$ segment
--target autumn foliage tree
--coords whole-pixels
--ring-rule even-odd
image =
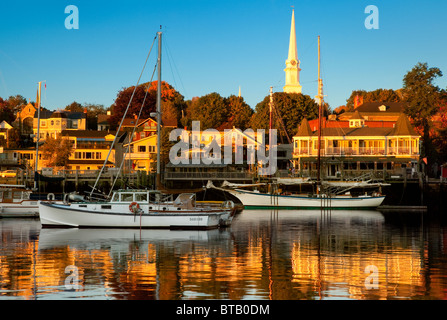
[[[43,158],[46,166],[49,167],[56,167],[61,166],[66,167],[68,163],[69,158],[74,149],[73,142],[60,136],[56,138],[47,137],[41,149]]]
[[[129,105],[129,109],[126,115],[127,118],[131,118],[140,113],[140,109],[142,108],[141,115],[142,120],[150,117],[150,113],[156,111],[157,89],[158,81],[153,81],[153,82],[141,84],[135,88],[135,86],[124,88],[117,94],[117,98],[112,106],[112,115],[109,120],[109,122],[112,128],[117,128],[125,112],[128,105]],[[161,89],[161,94],[162,104],[161,102],[162,119],[167,120],[167,116],[172,117],[176,117],[175,122],[178,122],[180,116],[181,110],[185,106],[184,97],[165,81],[162,81]]]

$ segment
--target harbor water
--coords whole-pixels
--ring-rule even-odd
[[[425,215],[412,213],[409,220],[401,213],[397,222],[378,211],[352,211],[286,210],[282,211],[262,210],[244,210],[236,216],[231,227],[209,231],[185,230],[78,229],[42,228],[38,219],[0,219],[0,299],[51,300],[79,299],[108,300],[193,300],[217,299],[286,300],[327,300],[342,299],[365,300],[412,300],[416,299],[443,300],[447,298],[447,226],[442,223],[430,221]]]

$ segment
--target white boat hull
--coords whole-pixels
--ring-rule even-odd
[[[38,205],[39,201],[35,200],[23,200],[19,202],[3,203],[0,204],[0,217],[39,217],[39,209]]]
[[[52,226],[57,227],[94,227],[117,228],[159,228],[208,229],[215,228],[229,224],[233,218],[234,209],[208,210],[186,210],[174,211],[164,210],[149,210],[149,205],[141,205],[142,213],[133,213],[129,211],[129,204],[105,204],[111,208],[106,210],[100,207],[106,205],[101,203],[91,204],[53,204],[42,201],[39,205],[39,214],[41,222],[44,227]]]
[[[277,195],[273,196],[269,194],[262,193],[236,189],[227,191],[238,198],[246,209],[255,208],[304,208],[308,209],[319,208],[344,209],[350,209],[375,208],[379,206],[385,198],[385,196],[365,196],[353,197],[348,195],[344,196],[337,196],[329,198],[325,197],[321,198],[315,197],[309,197],[302,195]]]

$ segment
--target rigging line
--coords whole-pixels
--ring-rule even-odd
[[[170,65],[171,67],[171,61],[169,58],[170,57],[171,57],[174,68],[170,67],[178,74],[178,78],[180,82],[180,84],[185,94],[185,96],[189,96],[188,93],[185,88],[181,77],[174,59],[169,48],[168,42],[166,40],[166,36],[165,39],[165,43],[166,51],[168,58]],[[174,80],[175,82],[175,79]]]
[[[167,49],[166,40],[165,42],[166,54],[167,58],[170,68],[171,73],[175,87],[177,87],[177,85],[173,70],[173,68],[171,63],[171,59],[169,54],[169,50]]]
[[[290,138],[286,130],[286,128],[282,119],[279,114],[279,111],[275,105],[274,103],[273,105],[273,109],[277,118],[277,120],[279,120],[283,130],[286,135],[286,136],[288,140],[289,144],[292,143]]]
[[[123,123],[126,116],[135,93],[140,81],[150,55],[156,39],[158,34],[156,34],[147,56],[141,72],[130,99],[125,111],[123,117],[117,130],[113,141],[110,147],[109,151],[102,167],[95,182],[94,186],[90,194],[90,198],[91,197],[96,186],[102,174],[115,144],[117,139]]]
[[[152,83],[155,72],[157,67],[157,63],[156,63],[150,80],[147,84],[145,92],[145,95],[141,105],[139,113],[136,121],[131,135],[129,141],[128,145],[125,152],[124,152],[122,161],[121,162],[118,173],[114,180],[112,185],[109,191],[108,197],[110,197],[112,191],[121,173],[122,168],[124,163],[125,163],[126,155],[131,152],[130,151],[130,146],[132,142],[136,127],[140,119],[144,105],[145,102],[148,94],[149,88],[149,87]]]

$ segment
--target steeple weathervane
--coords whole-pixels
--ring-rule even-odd
[[[301,93],[302,87],[299,82],[300,62],[298,59],[296,38],[294,10],[292,10],[292,18],[291,25],[289,46],[288,57],[286,61],[286,68],[284,69],[286,76],[286,81],[285,85],[283,89],[285,93]]]

